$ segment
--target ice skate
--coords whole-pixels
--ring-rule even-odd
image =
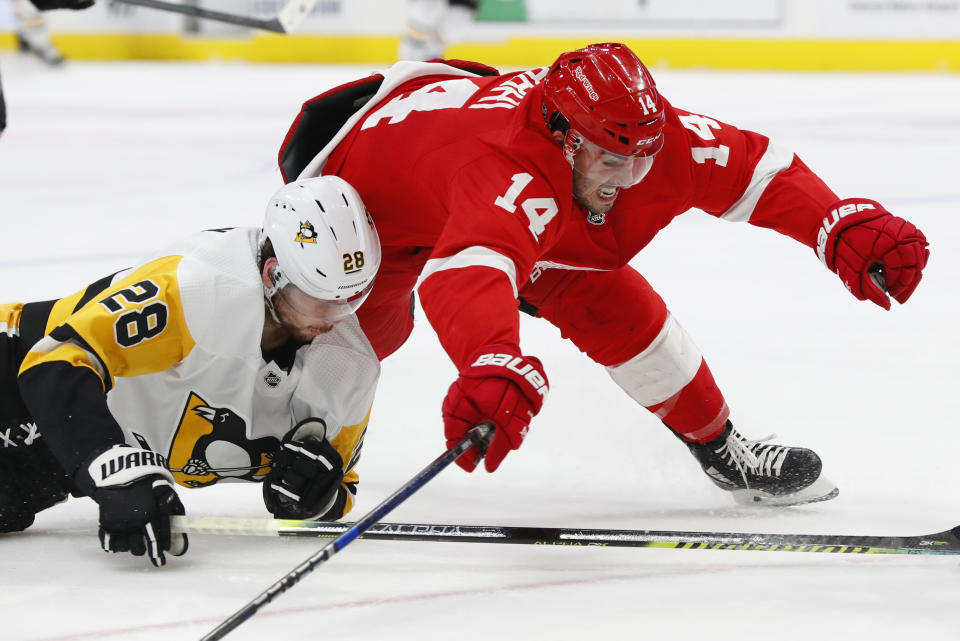
[[[64,58],[57,48],[43,31],[28,31],[27,30],[17,32],[18,49],[22,53],[36,56],[46,64],[52,66],[58,66],[64,62]]]
[[[407,32],[402,39],[399,49],[398,56],[398,60],[425,61],[444,57],[444,44],[437,38],[427,33],[418,31],[409,27]]]
[[[731,492],[737,503],[745,505],[794,505],[829,500],[839,495],[838,487],[821,475],[822,465],[819,456],[810,449],[784,446],[766,442],[770,438],[757,440],[746,440],[728,421],[720,436],[708,443],[687,443],[688,447],[700,463],[704,471],[718,487]]]

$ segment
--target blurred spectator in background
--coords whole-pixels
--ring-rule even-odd
[[[43,18],[38,12],[55,9],[86,9],[94,4],[94,0],[15,0],[13,4],[18,44],[21,51],[33,53],[49,64],[59,64],[62,60],[62,56],[50,40],[46,32]],[[0,82],[0,135],[6,127],[6,110],[2,86]]]
[[[398,53],[398,60],[427,60],[444,57],[444,51],[449,42],[456,39],[457,31],[474,20],[479,0],[407,0],[405,27]]]

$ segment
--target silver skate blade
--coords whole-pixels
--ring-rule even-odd
[[[839,493],[838,486],[821,475],[816,481],[809,486],[797,492],[784,495],[775,495],[755,489],[749,489],[735,490],[731,492],[737,504],[753,506],[792,506],[825,501],[835,498]]]

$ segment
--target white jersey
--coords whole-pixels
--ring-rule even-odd
[[[60,340],[48,335],[32,348],[20,371],[48,362],[63,361],[96,371],[107,391],[107,405],[129,444],[163,453],[177,483],[195,488],[224,480],[262,480],[284,434],[305,417],[319,417],[328,425],[327,437],[343,458],[350,499],[357,479],[353,469],[360,452],[379,373],[379,362],[353,315],[295,351],[289,363],[265,362],[260,348],[265,316],[262,282],[257,264],[257,228],[205,231],[180,243],[136,267],[115,274],[107,287],[76,309],[77,295],[57,302],[47,326],[68,325],[78,340]]]

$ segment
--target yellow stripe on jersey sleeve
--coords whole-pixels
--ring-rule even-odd
[[[108,372],[104,369],[96,355],[77,343],[69,341],[60,342],[46,336],[34,346],[21,366],[21,373],[29,368],[26,361],[32,357],[36,360],[31,365],[46,362],[65,362],[74,367],[86,367],[93,371],[102,381],[108,380]]]
[[[344,477],[341,483],[346,489],[346,501],[343,511],[343,516],[350,512],[354,504],[354,489],[359,481],[359,476],[354,467],[359,459],[370,416],[370,408],[361,423],[351,426],[344,426],[340,431],[330,442],[340,455],[344,463]]]
[[[44,330],[44,335],[49,334],[53,329],[62,324],[73,314],[77,304],[84,295],[85,290],[80,290],[74,294],[60,299],[55,302],[48,317],[46,326]]]
[[[352,471],[359,458],[368,423],[370,416],[370,409],[368,409],[367,414],[361,422],[355,425],[349,426],[344,426],[330,442],[340,455],[344,463],[344,473],[346,474]]]
[[[353,509],[355,501],[355,496],[354,491],[350,488],[355,488],[356,486],[357,479],[350,481],[347,480],[349,474],[342,483],[342,487],[346,490],[345,501],[341,516],[338,518],[342,518],[345,516]],[[349,473],[355,476],[354,472]]]
[[[20,321],[23,307],[23,303],[11,303],[7,304],[0,304],[0,334],[5,334],[10,337],[18,336],[20,332]]]
[[[86,366],[99,374],[105,390],[112,387],[114,377],[130,377],[163,371],[183,360],[195,346],[184,316],[176,271],[182,256],[169,256],[147,263],[108,288],[77,311],[63,318],[67,306],[79,300],[76,295],[60,300],[51,316],[63,322],[30,350],[21,367],[21,372],[42,363],[66,362],[74,366]]]

